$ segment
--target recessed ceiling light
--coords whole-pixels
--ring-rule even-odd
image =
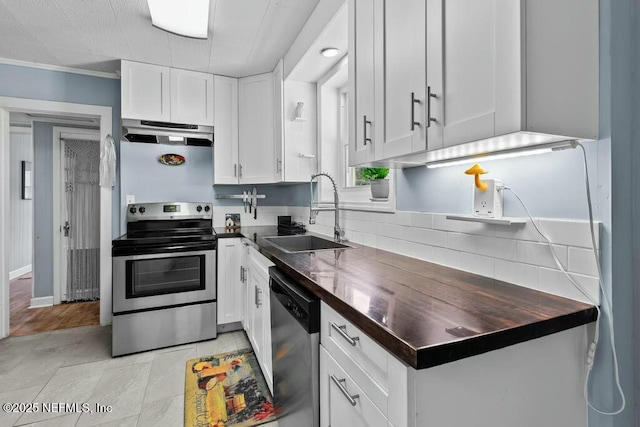
[[[209,0],[147,0],[152,20],[153,25],[163,30],[183,36],[202,39],[206,39],[208,34],[209,6]]]
[[[337,55],[339,51],[339,49],[331,47],[327,48],[322,49],[320,53],[324,56],[327,57],[333,57]]]

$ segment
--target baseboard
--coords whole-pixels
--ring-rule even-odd
[[[217,326],[217,330],[218,334],[228,332],[243,330],[243,328],[241,322],[235,322],[226,324],[218,325]]]
[[[36,308],[40,308],[45,307],[52,306],[54,301],[53,296],[49,296],[45,297],[31,298],[30,303],[29,309]]]
[[[23,267],[17,269],[10,272],[9,275],[10,280],[12,280],[32,271],[32,265],[30,264]]]

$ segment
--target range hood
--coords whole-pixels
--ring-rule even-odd
[[[123,138],[131,142],[162,144],[175,145],[210,146],[213,144],[213,126],[208,126],[162,122],[144,120],[122,119],[122,134]]]

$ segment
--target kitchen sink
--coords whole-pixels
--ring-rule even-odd
[[[307,252],[326,250],[346,249],[352,247],[347,245],[330,240],[311,235],[298,235],[294,236],[265,237],[265,239],[282,251],[290,253]]]

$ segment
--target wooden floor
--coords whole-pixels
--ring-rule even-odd
[[[84,326],[99,325],[99,301],[91,302],[67,303],[48,307],[28,309],[32,293],[32,277],[29,273],[10,281],[10,335],[14,336],[25,335]]]

